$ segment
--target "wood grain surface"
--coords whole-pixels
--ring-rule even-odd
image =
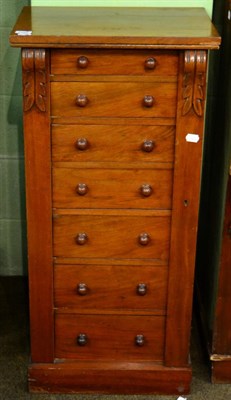
[[[154,314],[157,308],[164,314],[166,305],[167,285],[167,270],[166,266],[158,267],[137,266],[109,265],[80,265],[56,265],[54,272],[54,282],[55,306],[59,308],[66,307],[85,310],[90,309],[97,309],[102,311],[105,309],[121,309],[121,312],[126,309],[131,311],[138,310],[152,310]],[[146,285],[145,294],[140,295],[138,291],[138,285],[143,283]],[[81,295],[81,290],[79,293],[79,286],[83,282],[86,286],[86,293]]]
[[[119,169],[77,169],[53,168],[53,206],[57,208],[124,208],[131,209],[135,208],[144,209],[171,209],[172,187],[172,169],[143,170],[137,167],[133,170]],[[81,188],[85,188],[86,194],[81,194]]]
[[[175,117],[176,96],[177,88],[175,83],[161,83],[163,84],[142,82],[143,83],[125,82],[121,85],[116,82],[51,82],[51,114],[53,117],[62,116],[70,117],[74,116],[79,117],[93,117],[97,118],[102,117],[140,117],[144,118],[163,117]],[[81,95],[86,96],[87,100],[86,106],[77,106],[77,97]],[[145,96],[152,96],[154,100],[152,107],[145,107],[144,102]]]
[[[11,45],[20,46],[45,47],[72,47],[73,45],[86,47],[115,46],[127,48],[131,46],[139,47],[144,45],[151,47],[183,49],[194,48],[219,48],[220,38],[216,30],[213,26],[207,14],[203,8],[139,8],[105,8],[83,7],[79,8],[67,7],[25,7],[22,12],[10,35]],[[16,30],[32,31],[32,35],[22,36],[17,35]]]
[[[130,125],[120,124],[109,125],[95,125],[89,124],[85,125],[81,124],[55,125],[52,126],[52,161],[76,161],[83,162],[92,161],[105,162],[109,161],[126,162],[135,162],[137,163],[142,161],[147,163],[160,161],[165,162],[172,162],[174,157],[174,150],[175,126]],[[76,143],[81,138],[87,139],[87,147],[84,151],[78,149]],[[145,141],[152,141],[154,145],[152,152],[143,151],[142,147]]]
[[[54,256],[59,257],[86,257],[93,258],[98,257],[121,258],[148,258],[168,260],[170,225],[170,217],[164,217],[138,216],[122,216],[118,213],[117,216],[106,216],[101,213],[101,215],[75,215],[65,216],[58,215],[54,220]],[[88,237],[86,244],[82,245],[76,244],[76,238],[79,233],[86,233]],[[150,241],[146,246],[139,244],[139,235],[146,232],[150,237]]]
[[[92,315],[64,314],[56,313],[55,322],[56,339],[55,356],[58,358],[81,360],[125,360],[135,362],[139,360],[159,361],[163,360],[164,340],[164,328],[165,318],[162,316],[144,316],[98,315]],[[79,346],[77,343],[77,338],[80,333],[87,335],[88,340],[86,346]],[[136,346],[135,339],[137,335],[144,335],[144,346]]]
[[[178,74],[178,58],[176,52],[165,52],[145,50],[124,50],[122,56],[119,50],[92,50],[88,49],[80,50],[75,49],[70,51],[69,49],[65,51],[61,50],[51,52],[51,73],[56,75],[61,74],[65,74],[94,75],[145,75],[149,77],[153,76],[173,76]],[[79,67],[81,57],[86,58],[86,67]],[[150,59],[155,61],[151,62],[150,63]]]

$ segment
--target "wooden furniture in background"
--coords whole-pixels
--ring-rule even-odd
[[[209,134],[210,138],[209,145],[205,144],[205,155],[208,165],[203,181],[208,181],[209,185],[203,185],[200,215],[196,280],[196,295],[201,323],[210,360],[212,383],[231,383],[231,316],[230,312],[231,304],[231,119],[230,115],[231,101],[231,1],[227,0],[214,0],[214,16],[216,23],[219,23],[222,34],[222,44],[219,58],[212,58],[210,68],[218,87],[209,91],[215,93],[214,99],[209,106],[211,119],[208,124],[210,128]]]
[[[209,355],[212,363],[212,381],[215,383],[231,383],[231,340],[230,336],[231,328],[230,306],[231,302],[231,255],[231,170],[227,185],[227,193],[225,205],[225,212],[223,224],[223,230],[220,263],[219,280],[218,291],[216,299],[216,312],[214,326],[214,332],[212,348],[212,354]]]
[[[38,8],[24,8],[10,36],[11,45],[22,48],[25,149],[26,169],[31,337],[31,364],[29,370],[30,391],[117,393],[188,393],[191,379],[189,348],[200,181],[206,83],[207,49],[218,49],[220,39],[203,9],[95,8]]]

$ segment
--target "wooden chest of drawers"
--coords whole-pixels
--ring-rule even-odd
[[[143,9],[93,9],[24,8],[10,38],[12,45],[22,47],[25,148],[27,187],[27,200],[32,362],[29,371],[29,382],[31,391],[66,392],[133,393],[188,393],[191,376],[191,369],[188,356],[198,210],[206,78],[207,49],[218,48],[220,40],[203,10]],[[186,30],[193,20],[195,32]]]

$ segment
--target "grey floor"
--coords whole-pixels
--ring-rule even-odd
[[[177,400],[179,396],[119,396],[115,395],[111,396],[107,395],[102,396],[98,395],[65,395],[29,394],[27,390],[27,366],[29,358],[29,341],[28,320],[27,297],[27,289],[26,282],[21,279],[15,278],[0,278],[0,400],[18,400],[22,399],[41,400],[97,400],[142,400],[146,399],[155,400]],[[231,385],[211,385],[209,377],[209,369],[204,356],[196,327],[193,327],[193,335],[191,350],[193,369],[193,379],[191,389],[191,394],[182,397],[189,400],[231,400]]]

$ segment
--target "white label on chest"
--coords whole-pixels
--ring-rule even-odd
[[[200,138],[198,134],[188,133],[186,136],[186,141],[189,142],[194,143],[198,143],[200,139]]]
[[[19,36],[28,36],[32,35],[32,31],[21,30],[18,30],[14,32]]]

